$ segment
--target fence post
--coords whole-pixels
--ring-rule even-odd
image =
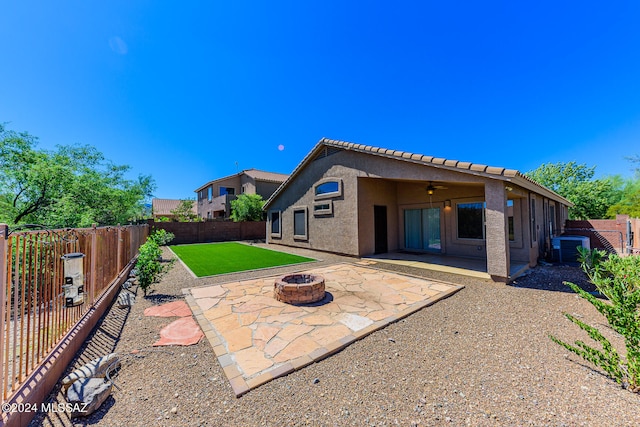
[[[94,223],[92,226],[91,245],[91,257],[90,262],[91,282],[91,286],[90,297],[92,307],[95,303],[95,291],[97,284],[97,273],[96,269],[97,253],[97,224]]]
[[[122,259],[121,261],[123,248],[122,233],[122,228],[120,224],[118,224],[117,227],[117,272],[119,275],[122,269]]]
[[[4,354],[4,347],[6,343],[4,342],[5,332],[5,327],[6,305],[7,276],[8,232],[8,226],[5,224],[0,224],[0,380],[3,382],[0,386],[0,400],[4,401],[5,389],[4,391],[5,377],[4,379],[5,373],[4,369],[5,365]]]

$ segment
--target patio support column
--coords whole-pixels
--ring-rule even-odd
[[[509,277],[510,263],[508,231],[508,220],[506,209],[507,197],[503,182],[495,180],[485,183],[485,190],[486,210],[485,214],[486,228],[487,268],[488,273],[494,281],[501,282],[507,282]]]

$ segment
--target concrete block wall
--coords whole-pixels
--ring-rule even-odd
[[[266,237],[266,225],[265,221],[243,222],[221,221],[189,222],[159,222],[149,221],[150,229],[163,229],[174,234],[176,238],[169,244],[183,244],[249,240],[264,240]]]
[[[616,219],[578,220],[567,220],[565,224],[565,232],[563,235],[589,236],[590,240],[591,248],[604,249],[622,255],[627,253],[627,222],[631,221],[631,227],[634,237],[633,247],[631,249],[631,253],[640,254],[640,219],[631,218],[627,215],[617,215]]]

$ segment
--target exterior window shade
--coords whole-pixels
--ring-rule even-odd
[[[532,242],[536,242],[537,240],[537,234],[536,213],[536,202],[534,197],[532,195],[531,202],[530,218],[531,220],[531,230]]]
[[[507,211],[508,229],[508,233],[509,241],[513,242],[514,240],[515,242],[515,234],[514,215],[513,210],[514,212],[514,201],[512,200],[508,200],[507,203]]]
[[[300,208],[293,208],[293,215],[294,237],[295,239],[308,240],[307,227],[307,207],[302,207]]]
[[[281,221],[281,211],[271,211],[269,215],[270,225],[270,233],[272,237],[276,237],[280,238],[282,236]]]

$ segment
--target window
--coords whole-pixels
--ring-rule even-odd
[[[463,239],[484,239],[484,211],[485,203],[481,202],[477,202],[473,203],[461,203],[457,204],[457,220],[458,238]]]
[[[507,207],[508,231],[509,241],[515,241],[515,237],[514,214],[514,201],[512,200],[507,200]]]
[[[211,202],[212,198],[212,187],[208,187],[207,192],[207,197],[209,202]]]
[[[271,236],[280,238],[282,236],[281,219],[281,211],[270,211],[268,216]]]
[[[318,202],[314,203],[313,208],[314,212],[314,216],[326,215],[330,215],[333,214],[333,203],[330,199],[329,201],[322,202]]]
[[[531,202],[531,209],[530,213],[531,217],[531,229],[532,241],[535,242],[537,241],[537,232],[536,217],[535,202],[535,198],[532,197]]]
[[[307,209],[305,206],[300,208],[293,208],[294,239],[308,240],[307,229]]]
[[[325,198],[338,197],[342,195],[342,180],[334,178],[328,178],[320,181],[316,184],[314,189],[315,199],[321,199]]]
[[[235,195],[235,188],[231,187],[220,187],[220,196],[228,194],[231,195]]]

